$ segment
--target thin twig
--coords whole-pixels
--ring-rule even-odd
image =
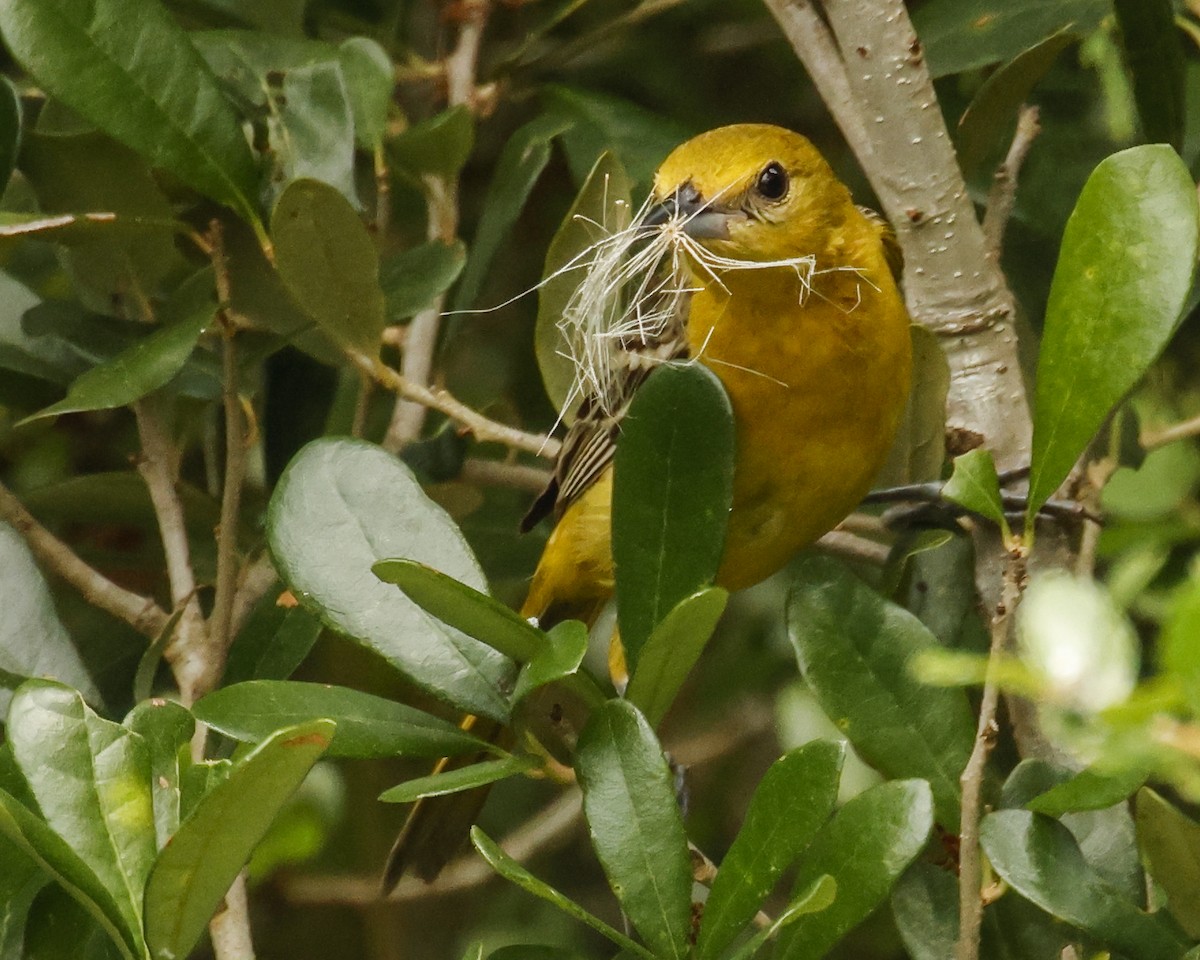
[[[1149,430],[1143,431],[1139,439],[1141,447],[1148,452],[1180,440],[1200,436],[1200,415],[1158,430]]]
[[[982,226],[985,237],[991,250],[998,257],[1002,247],[1003,237],[1014,206],[1019,173],[1033,141],[1040,131],[1039,112],[1037,106],[1023,105],[1019,111],[1015,133],[1006,156],[995,173]]]
[[[497,486],[506,486],[538,493],[545,489],[552,476],[551,472],[540,468],[511,462],[473,458],[465,461],[460,475],[463,480],[474,483]]]
[[[886,564],[890,551],[888,546],[843,530],[833,530],[825,534],[814,545],[824,553],[857,562],[861,562],[874,566],[882,566]]]
[[[82,560],[69,546],[40,524],[8,488],[0,483],[0,516],[22,536],[36,559],[50,571],[75,588],[87,602],[126,623],[139,633],[152,640],[158,637],[168,622],[168,616],[154,600],[121,587]]]
[[[981,862],[979,846],[979,828],[982,814],[981,793],[987,759],[997,734],[996,719],[999,691],[996,675],[998,663],[1007,650],[1012,618],[1024,587],[1025,573],[1025,557],[1022,549],[1018,546],[1007,553],[1001,595],[991,620],[991,643],[974,747],[960,778],[962,792],[959,871],[960,929],[956,950],[956,960],[978,960],[983,904],[981,896]]]
[[[352,351],[349,356],[353,363],[382,386],[402,397],[438,411],[453,419],[482,442],[494,442],[550,459],[557,457],[561,444],[551,436],[530,433],[493,421],[458,401],[444,389],[433,389],[410,381],[380,360]]]

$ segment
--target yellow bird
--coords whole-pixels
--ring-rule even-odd
[[[630,396],[656,362],[690,356],[707,365],[722,382],[732,404],[736,427],[734,495],[718,583],[733,590],[754,584],[781,568],[795,552],[831,529],[860,502],[885,459],[908,395],[910,372],[909,319],[897,283],[899,252],[887,223],[853,203],[849,192],[808,139],[774,125],[747,124],[718,128],[682,144],[666,158],[655,177],[651,210],[642,226],[679,231],[715,256],[706,265],[687,259],[691,292],[684,315],[659,340],[630,347],[650,355],[646,363],[631,363],[620,389]],[[611,538],[612,460],[620,427],[620,412],[586,399],[567,437],[552,482],[525,519],[528,527],[553,511],[559,518],[536,570],[522,613],[546,627],[569,617],[591,622],[614,590]],[[458,847],[483,799],[465,794],[415,808],[390,858],[384,886],[390,887],[409,865],[431,880]],[[798,258],[811,258],[809,270],[797,270]],[[781,265],[746,270],[746,263]]]

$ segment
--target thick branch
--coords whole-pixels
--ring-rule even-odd
[[[84,562],[70,547],[41,525],[8,488],[0,483],[0,516],[22,536],[36,559],[50,571],[75,588],[87,602],[126,623],[144,636],[153,640],[159,636],[168,622],[168,615],[152,600],[121,587]]]

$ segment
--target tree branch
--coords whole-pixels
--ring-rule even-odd
[[[484,485],[507,486],[538,493],[545,489],[552,476],[551,471],[523,464],[502,461],[473,458],[465,461],[460,475],[463,480]]]
[[[0,516],[22,536],[36,559],[49,570],[78,591],[87,602],[126,623],[142,635],[152,640],[159,636],[168,622],[168,615],[151,599],[123,588],[86,563],[65,543],[40,524],[13,493],[0,483]]]
[[[1038,107],[1025,105],[1019,111],[1016,130],[1006,157],[997,169],[994,177],[983,222],[983,232],[994,257],[998,258],[1002,249],[1003,236],[1014,205],[1019,173],[1029,149],[1040,131]]]

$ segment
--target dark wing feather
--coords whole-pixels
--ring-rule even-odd
[[[873,209],[863,206],[858,206],[858,210],[876,227],[883,247],[885,259],[896,282],[900,283],[904,265],[904,259],[903,250],[891,225],[883,216]]]

